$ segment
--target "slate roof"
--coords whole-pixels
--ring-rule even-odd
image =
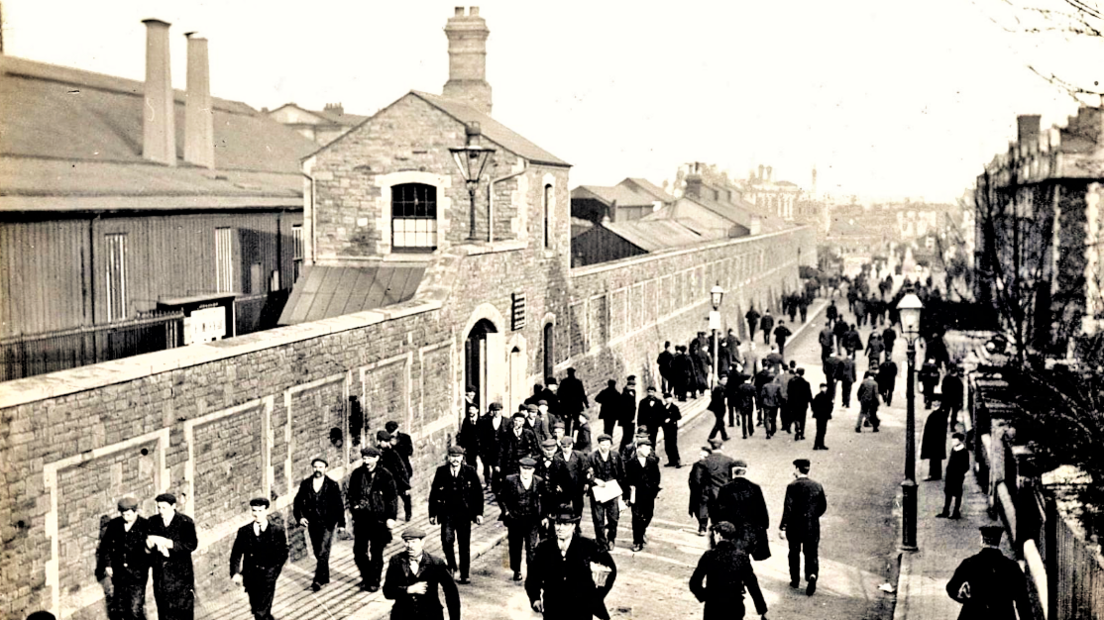
[[[328,110],[315,110],[304,108],[294,103],[288,103],[268,112],[270,115],[278,111],[288,107],[292,107],[316,116],[329,123],[346,127],[351,127],[359,124],[370,118],[369,116],[346,113],[339,113]]]
[[[702,236],[678,222],[673,220],[635,220],[620,222],[608,222],[603,224],[607,229],[647,252],[653,252],[665,249],[690,246],[701,242],[710,240],[710,237]]]
[[[418,91],[411,91],[411,93],[463,123],[479,122],[484,136],[495,143],[533,163],[557,166],[570,167],[568,163],[551,154],[495,120],[490,116],[467,105],[441,96]]]
[[[585,190],[608,206],[612,206],[615,201],[618,207],[635,206],[646,206],[651,207],[654,201],[651,197],[642,195],[622,185],[611,186],[581,185],[575,190]],[[572,198],[578,198],[573,189]]]
[[[628,177],[619,185],[623,185],[628,182],[636,185],[640,191],[649,195],[654,199],[666,203],[673,202],[676,198],[668,193],[660,187],[643,178]]]
[[[142,158],[144,87],[143,82],[6,56],[0,58],[0,154],[0,194],[27,196],[160,196],[169,199],[182,196],[207,196],[215,207],[219,196],[285,196],[287,205],[301,205],[300,159],[318,145],[243,103],[213,98],[214,118],[215,171],[183,163],[185,92],[175,90],[178,167],[167,167]]]
[[[353,267],[305,266],[280,316],[278,325],[291,325],[325,319],[383,307],[409,300],[414,296],[425,272],[425,265],[384,265]]]

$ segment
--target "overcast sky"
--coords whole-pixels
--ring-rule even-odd
[[[741,177],[758,164],[773,165],[776,175],[809,189],[812,166],[819,168],[819,191],[881,199],[906,197],[951,201],[973,182],[982,167],[1013,138],[1016,114],[1043,113],[1045,126],[1062,122],[1078,108],[1073,99],[1024,68],[1028,64],[1091,88],[1094,80],[1104,82],[1104,39],[1071,42],[1054,35],[1008,34],[1001,27],[1030,22],[1031,13],[1014,11],[1007,0],[933,0],[905,3],[878,0],[702,1],[560,0],[556,2],[485,0],[478,5],[490,28],[487,69],[496,119],[573,165],[571,184],[615,184],[626,176],[643,176],[657,182],[671,178],[680,162],[713,162]],[[370,114],[412,89],[439,93],[447,77],[447,40],[442,30],[456,3],[439,0],[348,1],[138,0],[6,0],[3,4],[4,49],[11,55],[141,80],[144,76],[144,17],[171,21],[173,80],[177,88],[185,88],[185,31],[198,31],[209,39],[212,92],[217,96],[271,109],[291,100],[309,109],[340,101],[350,113]]]

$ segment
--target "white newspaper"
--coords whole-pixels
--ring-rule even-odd
[[[605,482],[604,486],[593,486],[592,489],[595,500],[601,503],[606,502],[618,497],[622,496],[623,492],[619,484],[614,478]]]

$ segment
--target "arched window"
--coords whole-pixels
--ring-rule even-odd
[[[544,187],[542,202],[543,220],[543,243],[545,248],[551,248],[552,232],[552,219],[551,215],[554,201],[553,186],[547,183]]]
[[[430,185],[415,183],[394,185],[391,189],[392,227],[392,252],[426,252],[436,250],[437,240],[437,211],[436,188]]]

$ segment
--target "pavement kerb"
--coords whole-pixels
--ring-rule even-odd
[[[899,569],[893,615],[893,620],[906,620],[908,616],[908,610],[909,592],[911,585],[912,566],[914,555],[918,552],[912,551],[901,551],[899,555]]]

